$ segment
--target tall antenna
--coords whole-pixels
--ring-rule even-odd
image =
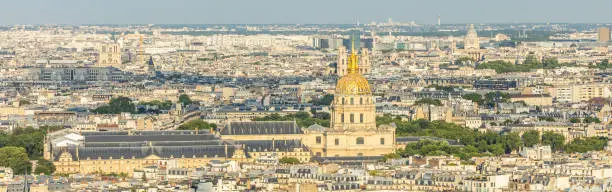
[[[141,62],[139,63],[144,64],[144,60],[143,60],[144,58],[142,57],[144,57],[142,45],[143,45],[143,37],[144,36],[140,35],[139,40],[139,51],[140,57],[139,55],[140,61]]]

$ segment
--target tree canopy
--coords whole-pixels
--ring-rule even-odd
[[[508,62],[499,60],[495,61],[491,61],[484,63],[479,64],[476,68],[479,69],[494,69],[498,73],[521,72],[528,72],[534,69],[542,68],[547,69],[552,69],[565,66],[574,66],[574,64],[566,63],[559,63],[556,58],[544,58],[541,63],[534,55],[529,55],[524,60],[523,64],[515,64]]]
[[[471,93],[463,95],[462,98],[465,99],[470,100],[477,103],[482,106],[486,106],[491,107],[495,106],[496,103],[501,102],[509,102],[510,100],[510,94],[497,91],[493,92],[489,92],[483,96],[477,93]]]
[[[179,96],[179,102],[186,106],[187,105],[189,105],[193,103],[193,102],[188,95],[184,94],[183,94]]]
[[[427,98],[423,98],[418,100],[413,104],[418,105],[425,104],[430,105],[441,106],[442,104],[440,100],[438,99]]]
[[[568,152],[575,152],[582,153],[590,151],[599,151],[604,149],[607,145],[608,138],[606,137],[589,137],[585,138],[579,138],[575,139],[564,148]]]
[[[217,125],[213,123],[209,123],[204,121],[201,119],[197,119],[189,121],[185,123],[184,123],[178,127],[178,130],[193,130],[197,129],[202,130],[208,130],[212,128],[215,129],[217,128]]]
[[[540,143],[540,133],[536,130],[529,130],[531,131],[526,131],[522,136],[524,141],[524,145],[528,147],[531,147],[539,143]]]
[[[26,168],[29,172],[31,169],[31,164],[25,149],[21,147],[15,147],[9,146],[11,147],[6,147],[0,148],[0,159],[2,159],[2,161],[0,161],[0,166],[6,167],[10,167],[12,168],[14,173],[17,174],[23,174],[26,170]]]
[[[298,164],[300,163],[299,159],[292,157],[283,157],[279,159],[279,163],[284,164]]]
[[[137,111],[136,110],[135,106],[130,98],[124,97],[120,96],[122,97],[112,98],[109,103],[109,104],[101,106],[93,110],[92,112],[100,114],[117,114],[125,112],[131,113],[135,113]]]

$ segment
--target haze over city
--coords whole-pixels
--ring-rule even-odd
[[[580,22],[591,23],[604,23],[608,21],[605,13],[609,11],[607,6],[608,0],[588,0],[584,1],[566,0],[526,0],[504,1],[474,0],[452,0],[418,1],[392,0],[370,1],[362,0],[348,1],[344,0],[334,1],[319,0],[299,1],[271,0],[261,1],[239,0],[222,1],[178,0],[169,1],[165,0],[116,0],[94,1],[70,0],[24,0],[22,1],[4,1],[0,15],[3,19],[0,24],[341,24],[368,23],[372,21],[382,22],[390,17],[398,21],[413,21],[424,24],[436,24],[436,16],[440,15],[444,24],[491,23],[542,23],[549,22],[576,23]]]

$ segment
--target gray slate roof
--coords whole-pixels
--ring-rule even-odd
[[[303,134],[302,130],[298,127],[296,123],[292,121],[255,121],[251,122],[232,122],[225,128],[221,132],[222,135],[255,135],[278,134]]]

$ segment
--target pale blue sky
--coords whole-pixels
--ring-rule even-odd
[[[526,22],[569,22],[610,23],[612,19],[611,13],[612,0],[367,0],[357,0],[351,1],[337,0],[178,0],[0,0],[0,24],[255,24],[265,23],[282,24],[310,24],[314,23],[323,24],[354,23],[358,20],[362,23],[373,21],[385,21],[390,16],[395,21],[415,21],[422,24],[432,24],[436,22],[436,15],[441,15],[442,23],[503,23]]]

